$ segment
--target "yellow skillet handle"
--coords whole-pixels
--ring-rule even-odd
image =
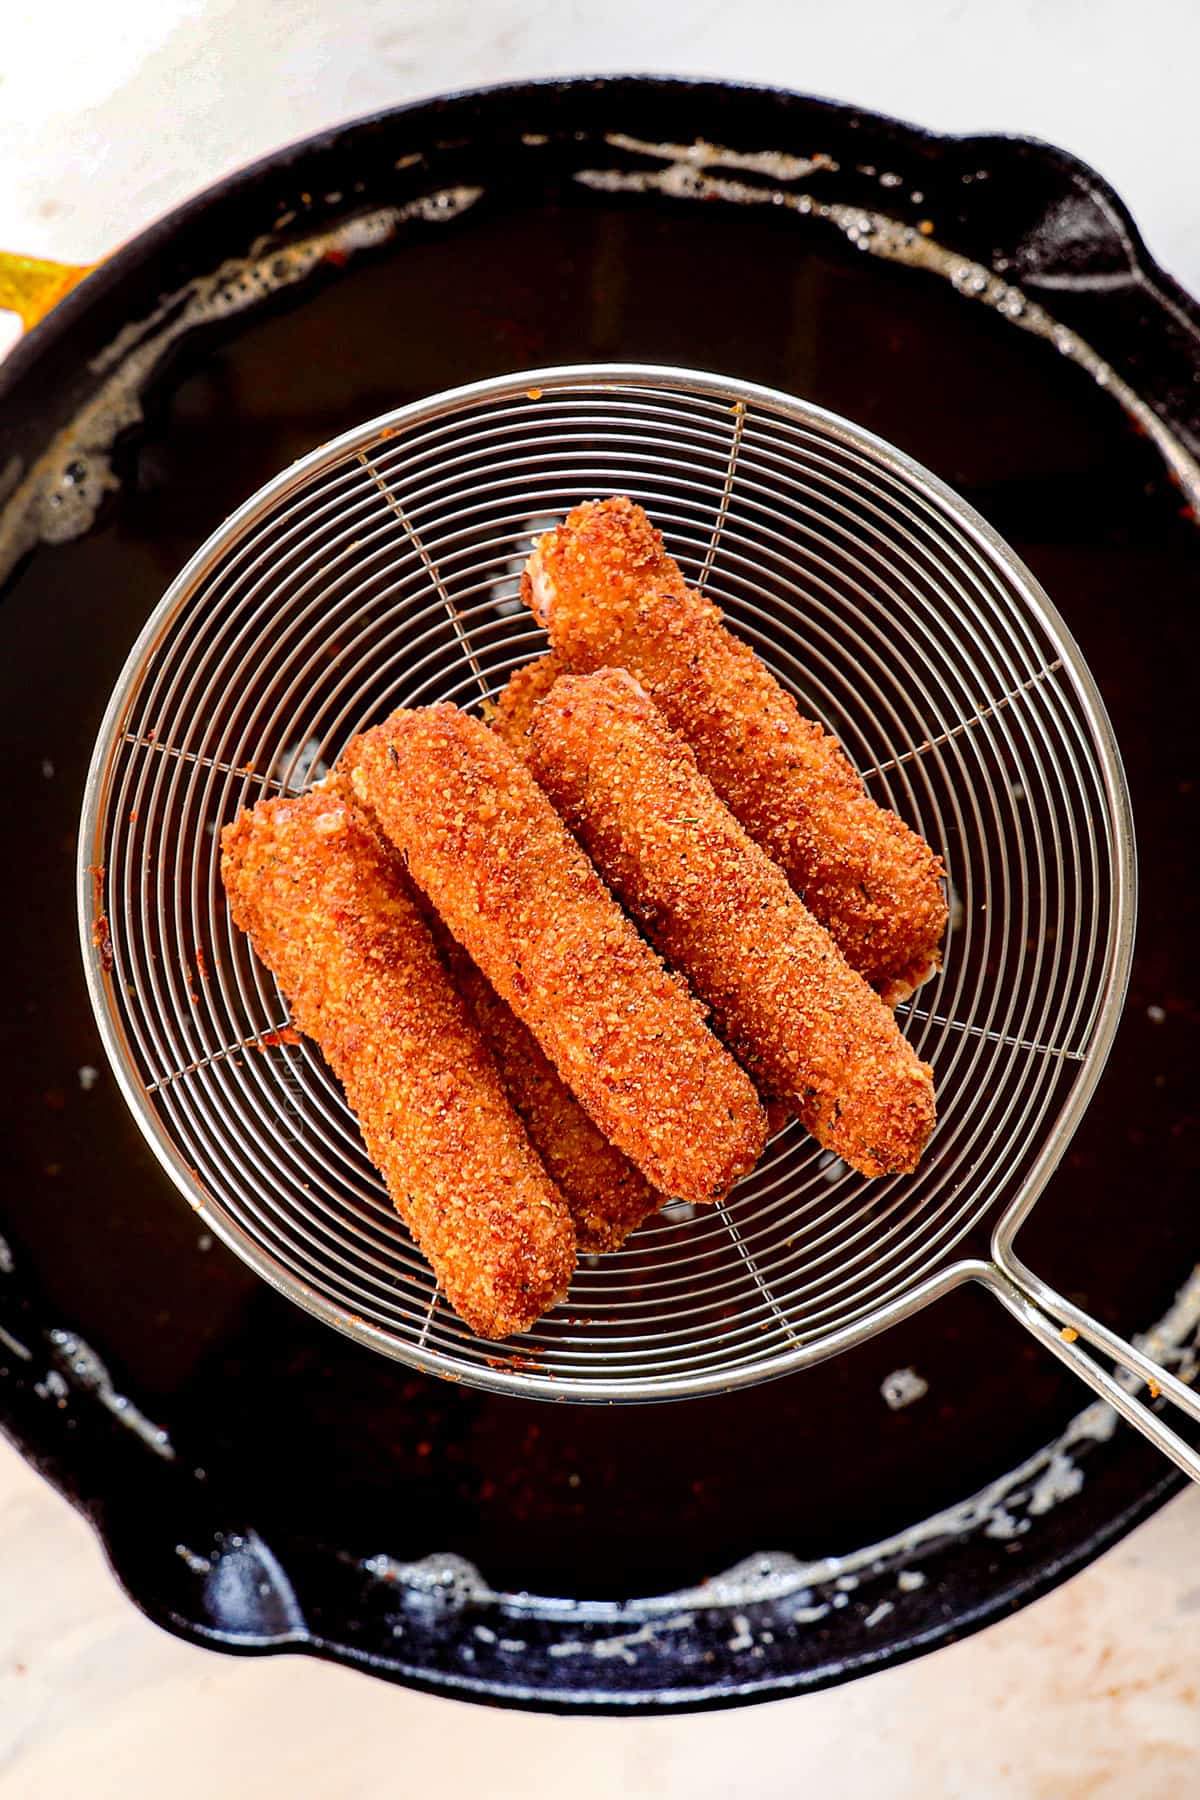
[[[0,250],[0,309],[18,313],[24,330],[29,330],[43,318],[59,300],[83,279],[95,265],[70,265],[33,258]]]

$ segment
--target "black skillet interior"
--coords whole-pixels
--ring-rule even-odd
[[[1006,273],[1105,354],[1187,445],[1200,442],[1196,309],[1148,260],[1122,205],[1088,170],[1049,147],[1003,139],[951,140],[788,94],[647,79],[497,89],[386,114],[278,156],[189,205],[131,244],[55,311],[0,370],[0,471],[35,456],[97,385],[89,359],[161,299],[271,233],[282,244],[362,210],[463,183],[483,191],[457,220],[408,223],[380,250],[329,258],[275,299],[182,338],[146,396],[146,421],[118,446],[119,488],[88,535],[25,557],[0,607],[8,976],[2,1097],[7,1168],[0,1214],[0,1418],[16,1443],[95,1523],[122,1582],[150,1616],[190,1637],[238,1650],[300,1646],[442,1691],[532,1706],[621,1710],[731,1702],[840,1680],[961,1635],[1060,1581],[1176,1489],[1176,1477],[1126,1430],[1074,1450],[1058,1483],[1014,1478],[1003,1504],[937,1519],[1061,1435],[1087,1396],[981,1294],[963,1290],[887,1336],[818,1369],[741,1396],[647,1409],[575,1409],[482,1396],[378,1360],[287,1305],[202,1232],[150,1157],[106,1069],[78,968],[72,869],[81,786],[104,703],[138,627],[188,554],[252,490],[296,455],[373,413],[462,380],[531,365],[606,358],[677,362],[768,382],[851,416],[910,451],[965,494],[1026,557],[1077,635],[1111,709],[1132,786],[1143,882],[1138,954],[1126,1016],[1099,1097],[1021,1241],[1029,1261],[1124,1332],[1158,1321],[1197,1259],[1191,1211],[1195,1172],[1194,838],[1195,529],[1155,447],[1096,382],[1054,349],[935,277],[864,254],[831,222],[784,207],[600,192],[573,179],[579,168],[655,166],[605,136],[832,158],[803,179],[738,170],[738,180],[932,222],[934,239]],[[766,1552],[760,1583],[658,1607],[652,1601]],[[893,1412],[880,1394],[888,1373],[911,1366],[929,1383],[926,1396]],[[799,1564],[848,1557],[800,1578]]]

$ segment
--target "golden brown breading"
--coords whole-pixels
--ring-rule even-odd
[[[343,759],[356,791],[403,853],[415,879],[495,988],[529,1027],[561,1076],[603,1132],[663,1194],[695,1202],[716,1201],[755,1163],[766,1138],[762,1108],[748,1079],[704,1025],[701,1009],[629,923],[520,760],[484,725],[447,704],[397,714],[353,742]]]
[[[557,678],[565,669],[563,662],[551,651],[514,670],[498,696],[488,720],[489,725],[516,754],[524,756],[525,740],[538,704],[546,697]]]
[[[688,740],[705,775],[748,832],[782,868],[813,914],[828,928],[849,962],[894,1004],[937,969],[947,917],[940,860],[914,831],[871,798],[836,740],[806,718],[752,650],[729,633],[717,608],[690,589],[643,510],[624,497],[581,505],[538,542],[523,579],[522,596],[551,636],[555,653],[576,673],[624,666],[646,687],[672,727]]]
[[[496,1063],[509,1098],[547,1170],[565,1199],[574,1220],[579,1251],[592,1253],[616,1250],[633,1230],[663,1205],[664,1196],[656,1192],[628,1159],[605,1138],[561,1080],[533,1036],[443,926],[433,934],[458,989],[470,1008]]]
[[[885,1003],[848,964],[833,940],[792,891],[781,869],[747,835],[698,769],[693,753],[627,672],[604,670],[586,677],[562,676],[538,711],[528,742],[530,769],[605,878],[667,959],[711,1007],[716,1025],[762,1090],[790,1098],[797,1115],[819,1142],[868,1177],[914,1170],[934,1125],[932,1071],[918,1060]]]
[[[663,1204],[663,1199],[616,1147],[609,1143],[563,1083],[535,1039],[448,933],[450,968],[484,1032],[509,1095],[544,1162],[572,1210],[580,1251],[599,1252],[618,1248],[628,1234]],[[526,738],[535,710],[561,672],[560,662],[550,651],[513,671],[487,719],[492,730],[519,756],[526,756]]]
[[[315,1040],[341,1082],[397,1209],[427,1256],[451,1304],[472,1329],[494,1339],[524,1330],[566,1293],[575,1262],[574,1230],[565,1202],[547,1175],[504,1093],[495,1065],[441,962],[388,846],[337,776],[301,797],[264,800],[222,832],[222,873],[233,918],[280,983],[299,1027]]]
[[[792,1115],[792,1107],[790,1102],[777,1096],[763,1095],[763,1103],[767,1121],[768,1137],[773,1138],[782,1131]]]

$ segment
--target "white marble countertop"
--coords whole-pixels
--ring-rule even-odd
[[[972,0],[847,0],[836,6],[805,0],[664,0],[656,7],[620,0],[601,6],[577,0],[121,0],[115,10],[78,0],[41,6],[21,0],[6,12],[0,72],[0,246],[80,263],[99,258],[164,210],[257,155],[353,116],[429,94],[490,82],[560,74],[649,71],[764,81],[853,102],[949,132],[1018,132],[1049,139],[1083,157],[1116,185],[1163,265],[1194,292],[1200,291],[1200,194],[1194,72],[1200,45],[1200,11],[1191,0],[1156,0],[1137,8],[1116,0],[1007,0],[1003,6]]]
[[[1200,1492],[1183,1496],[1099,1563],[1039,1604],[962,1645],[834,1692],[735,1713],[649,1721],[563,1721],[492,1712],[412,1694],[301,1658],[225,1659],[172,1640],[144,1621],[119,1593],[86,1526],[0,1443],[0,1796],[57,1800],[86,1786],[91,1800],[157,1793],[360,1797],[436,1784],[444,1796],[600,1796],[779,1797],[819,1792],[827,1800],[1170,1800],[1200,1791],[1200,1574]],[[122,0],[116,9],[65,0],[6,14],[0,74],[0,245],[78,263],[99,257],[175,202],[269,148],[359,113],[445,89],[534,75],[636,69],[765,79],[879,108],[944,130],[1030,132],[1076,151],[1114,181],[1165,267],[1200,290],[1200,201],[1194,83],[1200,14],[1193,1],[1009,0],[1003,7],[958,0],[852,0],[834,7],[779,0],[595,7],[555,0]],[[0,314],[0,353],[15,335]]]
[[[1168,1800],[1186,1800],[1200,1788],[1200,1490],[1181,1497],[1092,1568],[1034,1606],[957,1646],[839,1689],[742,1711],[637,1721],[546,1718],[488,1710],[393,1688],[359,1674],[290,1656],[250,1659],[219,1656],[172,1639],[145,1621],[118,1592],[88,1527],[8,1450],[0,1446],[0,1793],[4,1800],[60,1800],[85,1790],[89,1800],[129,1800],[169,1792],[174,1799],[363,1800],[431,1792],[450,1800],[614,1800],[798,1800]]]

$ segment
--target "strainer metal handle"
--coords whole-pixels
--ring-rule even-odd
[[[1137,1395],[1144,1384],[1152,1395],[1174,1403],[1192,1419],[1200,1423],[1200,1395],[1134,1344],[1121,1337],[1039,1278],[1008,1249],[998,1249],[995,1262],[982,1264],[977,1273],[981,1282],[995,1294],[1016,1319],[1109,1405],[1194,1481],[1200,1482],[1200,1452],[1192,1447]],[[1092,1357],[1087,1346],[1104,1354],[1128,1374],[1124,1382]]]

